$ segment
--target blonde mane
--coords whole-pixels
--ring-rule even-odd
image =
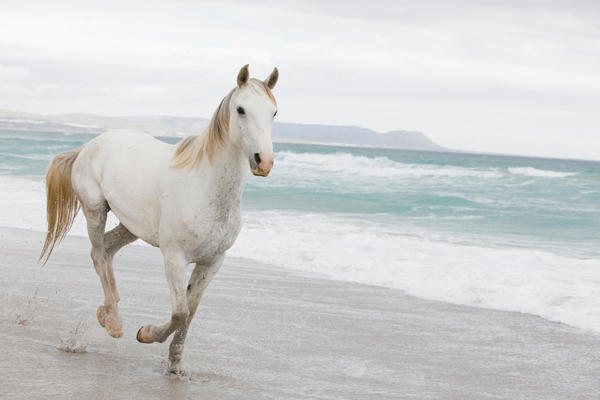
[[[174,156],[173,168],[184,168],[188,166],[195,167],[199,164],[204,154],[207,154],[210,164],[218,150],[223,147],[227,139],[229,130],[230,110],[230,104],[231,98],[235,90],[235,87],[223,99],[217,108],[211,119],[209,124],[204,133],[198,136],[192,136],[185,138],[178,143]],[[275,98],[266,83],[256,79],[250,79],[248,83],[255,89],[263,89],[271,101],[276,104]]]
[[[223,99],[217,108],[210,121],[208,126],[202,135],[188,137],[182,140],[178,144],[174,156],[173,168],[183,168],[189,166],[195,167],[199,164],[205,152],[211,162],[219,148],[223,146],[225,143],[229,129],[229,122],[230,116],[229,105],[234,89],[226,96]]]

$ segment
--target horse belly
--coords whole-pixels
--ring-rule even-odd
[[[158,230],[160,214],[160,203],[158,189],[156,188],[152,179],[145,180],[141,180],[136,176],[132,176],[131,172],[125,173],[114,174],[107,171],[102,182],[102,189],[107,202],[111,210],[123,225],[130,231],[139,238],[155,246],[158,246]]]
[[[164,145],[145,135],[126,135],[114,138],[103,145],[103,152],[99,156],[102,165],[98,175],[102,192],[111,210],[123,225],[136,236],[154,246],[158,246],[158,230],[160,214],[160,178],[168,168],[168,154]]]
[[[109,205],[113,213],[122,224],[132,233],[137,237],[158,248],[158,224],[151,216],[153,212],[141,212],[134,212],[130,209],[123,210],[122,208],[112,205],[117,203],[112,202],[108,200]],[[118,204],[123,204],[120,201]]]

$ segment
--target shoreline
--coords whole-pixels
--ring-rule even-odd
[[[272,139],[274,143],[324,146],[337,147],[346,147],[360,149],[398,150],[431,153],[438,153],[457,154],[479,156],[488,156],[510,158],[517,158],[547,160],[572,161],[592,163],[599,163],[600,159],[586,158],[582,158],[534,155],[530,155],[521,153],[499,153],[491,151],[478,151],[472,150],[454,149],[441,146],[441,149],[415,149],[400,147],[377,145],[366,145],[338,142],[327,142],[311,141],[282,137],[277,137]],[[47,133],[56,133],[68,135],[74,135],[78,134],[89,135],[99,135],[109,130],[118,128],[106,127],[100,131],[82,132],[66,132],[62,130],[33,130],[29,127],[20,128],[16,127],[4,127],[0,126],[0,131],[29,132],[33,132],[42,134]],[[177,138],[181,139],[190,136],[198,135],[203,132],[197,132],[154,133],[146,132],[155,137],[172,138]],[[129,128],[147,132],[144,128]],[[377,132],[377,134],[385,134],[385,132]],[[338,125],[327,125],[337,127]],[[339,125],[341,127],[345,125]]]
[[[165,376],[160,365],[168,352],[168,343],[145,345],[135,342],[135,332],[142,324],[164,322],[170,315],[169,295],[159,250],[150,247],[129,245],[115,258],[115,273],[121,297],[120,308],[124,323],[124,338],[115,341],[96,322],[95,309],[102,301],[102,290],[90,260],[88,239],[70,236],[57,247],[50,262],[41,269],[36,261],[44,234],[0,226],[0,273],[4,277],[0,282],[0,348],[4,354],[0,366],[2,373],[0,393],[12,398],[105,398],[109,391],[123,397],[135,396],[184,398],[195,394],[223,398],[432,398],[600,398],[600,364],[595,356],[600,350],[600,335],[527,314],[470,307],[416,298],[393,289],[313,277],[308,274],[229,256],[207,291],[191,327],[183,358],[189,378],[179,379]],[[86,347],[83,353],[61,351],[61,340]]]
[[[228,253],[233,256],[246,257],[255,260],[267,259],[272,264],[298,271],[305,271],[315,277],[341,281],[362,283],[391,288],[419,298],[482,308],[527,313],[580,328],[600,332],[600,315],[595,291],[598,259],[539,247],[519,246],[515,243],[474,242],[471,237],[454,243],[444,231],[429,233],[426,229],[398,230],[399,236],[384,236],[385,241],[380,241],[378,235],[386,229],[380,229],[376,221],[365,226],[360,220],[332,214],[307,212],[302,215],[303,226],[282,232],[283,227],[297,223],[298,216],[285,210],[278,210],[268,215],[269,229],[265,229],[263,211],[244,210],[244,226],[234,246]],[[0,204],[6,211],[0,219],[0,226],[31,230],[43,233],[46,229],[45,201],[43,179],[4,176],[0,181],[5,192]],[[78,236],[87,241],[87,231],[84,216],[79,212],[69,234]],[[318,228],[324,241],[334,246],[328,248],[305,232]],[[253,238],[262,234],[269,245],[256,249]],[[296,243],[292,252],[282,245],[281,236]],[[339,232],[349,232],[360,229],[360,236],[344,239]],[[109,212],[107,229],[113,229],[119,221]],[[362,266],[356,263],[365,253],[369,255]],[[135,245],[145,246],[139,240]]]

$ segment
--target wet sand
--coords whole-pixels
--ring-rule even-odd
[[[170,315],[170,302],[159,250],[132,244],[119,253],[115,261],[117,283],[121,296],[120,309],[124,323],[124,338],[111,339],[96,321],[95,310],[103,301],[101,286],[89,259],[89,244],[85,238],[69,237],[56,250],[50,262],[42,269],[36,262],[43,238],[41,233],[0,227],[0,398],[14,399],[83,398],[88,400],[111,398],[206,398],[379,399],[398,398],[433,399],[600,399],[600,335],[524,314],[486,310],[418,299],[384,288],[326,280],[242,259],[228,258],[206,293],[191,327],[183,357],[189,377],[169,377],[160,365],[168,351],[168,344],[139,344],[134,337],[142,324],[166,322]]]

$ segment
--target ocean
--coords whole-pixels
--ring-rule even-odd
[[[475,154],[427,152],[301,144],[275,143],[275,165],[268,178],[248,177],[244,198],[244,225],[238,240],[228,254],[328,278],[387,287],[418,297],[463,305],[534,314],[550,320],[600,332],[600,162]],[[77,147],[91,139],[92,135],[0,130],[0,225],[40,231],[45,231],[45,199],[43,177],[48,163],[55,154]],[[70,234],[85,236],[85,225],[80,215]],[[173,144],[181,138],[164,137],[159,139]]]

